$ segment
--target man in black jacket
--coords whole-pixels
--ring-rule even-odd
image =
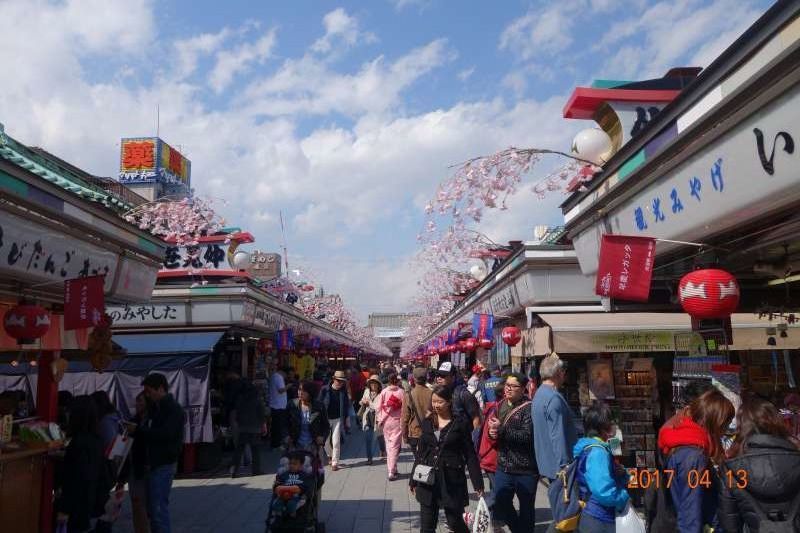
[[[495,519],[506,522],[513,533],[533,533],[535,524],[535,507],[534,503],[539,474],[534,452],[530,402],[525,398],[525,387],[528,379],[521,373],[511,373],[506,378],[503,399],[498,409],[498,416],[487,420],[489,427],[489,438],[497,441],[497,467],[494,480],[495,512]],[[513,500],[515,493],[520,505],[519,514],[514,510]]]
[[[151,406],[151,411],[144,426],[135,428],[133,434],[135,439],[144,439],[149,469],[147,476],[148,500],[148,512],[152,533],[171,533],[169,510],[169,495],[183,444],[185,417],[185,412],[168,391],[168,385],[165,375],[158,373],[151,373],[142,382],[144,393]]]

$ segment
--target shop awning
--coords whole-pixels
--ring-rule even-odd
[[[691,332],[691,318],[685,313],[591,313],[551,314],[543,313],[538,315],[548,326],[536,329],[549,331],[552,338],[553,349],[559,354],[582,353],[632,352],[675,352],[676,337]],[[788,325],[786,338],[776,335],[777,347],[767,346],[766,327],[777,326],[778,320],[770,321],[766,318],[759,319],[757,315],[746,313],[732,314],[733,342],[729,350],[778,349],[800,349],[800,324]],[[538,333],[537,339],[541,338],[542,333]],[[544,342],[537,342],[541,347]]]
[[[114,335],[113,340],[127,351],[129,355],[189,354],[211,353],[223,334],[222,332],[182,332],[180,333],[168,333],[128,334]]]

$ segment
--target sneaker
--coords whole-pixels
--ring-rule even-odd
[[[338,464],[332,464],[331,468],[333,472],[334,471],[338,471],[339,469],[339,468]]]
[[[373,465],[373,460],[374,459],[370,458],[367,460],[367,464],[369,465]]]
[[[391,481],[395,481],[397,478],[397,474],[396,474],[393,473],[388,475],[388,480]]]

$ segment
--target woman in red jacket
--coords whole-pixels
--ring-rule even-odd
[[[494,476],[497,465],[497,453],[496,440],[489,439],[487,421],[492,417],[497,415],[498,406],[503,399],[504,391],[504,381],[499,381],[494,390],[496,401],[487,402],[484,408],[483,415],[483,423],[481,429],[478,453],[478,457],[481,469],[487,476],[489,480],[489,488],[493,491],[494,483]]]

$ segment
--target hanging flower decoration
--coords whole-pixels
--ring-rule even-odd
[[[217,233],[224,227],[226,221],[217,214],[210,200],[197,197],[192,197],[179,200],[163,199],[138,206],[124,215],[125,220],[169,242],[173,242],[180,246],[198,246],[200,237]]]

